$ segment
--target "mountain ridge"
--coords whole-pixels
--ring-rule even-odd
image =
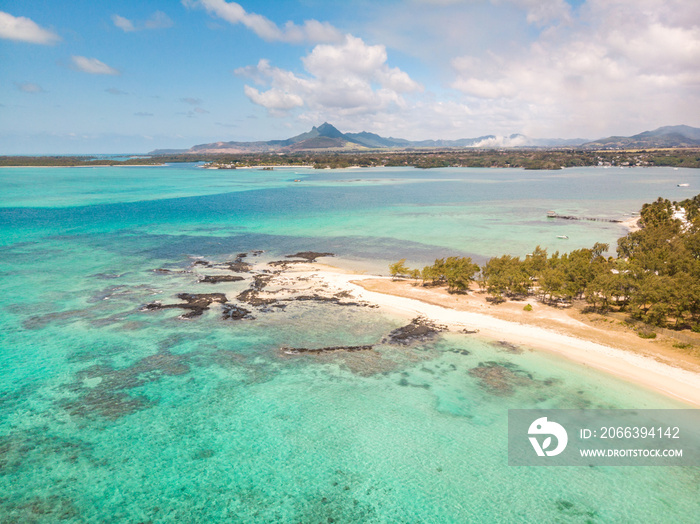
[[[595,148],[607,149],[626,148],[664,148],[695,147],[700,146],[700,129],[685,125],[677,125],[673,126],[663,126],[651,131],[646,131],[629,137],[619,136],[612,136],[583,144],[582,147],[590,149]]]
[[[587,149],[695,147],[700,146],[700,129],[685,125],[665,126],[628,137],[620,136],[612,136],[592,141],[581,139],[543,139],[531,138],[521,134],[513,134],[508,136],[486,135],[473,138],[465,138],[453,140],[433,139],[413,141],[401,138],[383,137],[375,133],[364,131],[357,133],[343,133],[327,121],[319,126],[313,126],[311,130],[286,139],[250,142],[224,141],[196,145],[186,150],[156,150],[149,154],[164,154],[163,151],[179,151],[184,154],[284,153],[307,151],[356,151],[386,149],[437,149],[464,148],[495,149],[533,147],[538,148],[575,147]]]

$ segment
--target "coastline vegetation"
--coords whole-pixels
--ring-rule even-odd
[[[374,150],[343,152],[339,151],[327,152],[213,154],[196,154],[186,153],[138,156],[122,160],[84,156],[0,156],[0,165],[5,167],[44,166],[48,167],[161,165],[167,163],[208,163],[214,166],[248,167],[257,166],[286,166],[313,167],[319,169],[357,167],[407,167],[426,168],[460,167],[545,169],[550,170],[568,167],[597,166],[621,167],[640,166],[660,166],[700,168],[700,149],[599,150],[569,149],[537,149],[531,148],[509,149],[451,149]]]
[[[700,333],[700,195],[680,202],[673,202],[661,198],[642,207],[638,231],[631,232],[618,240],[617,257],[606,257],[607,244],[597,243],[592,247],[561,254],[557,251],[552,254],[538,246],[523,259],[509,255],[493,257],[480,267],[467,258],[450,257],[436,260],[434,264],[421,270],[408,268],[404,259],[388,267],[393,278],[408,278],[422,281],[423,286],[447,285],[449,293],[468,292],[470,283],[475,281],[480,291],[488,294],[490,303],[501,303],[507,298],[527,299],[533,298],[550,305],[567,306],[576,300],[585,300],[589,310],[604,313],[615,311],[627,313],[633,321],[639,321],[649,326],[666,327],[677,330],[688,329]],[[638,331],[640,337],[651,338],[655,336],[647,327]]]

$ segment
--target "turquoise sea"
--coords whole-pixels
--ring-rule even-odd
[[[659,195],[677,201],[700,193],[700,171],[667,168],[623,169],[583,168],[552,172],[490,169],[205,170],[191,164],[158,167],[0,168],[0,522],[299,522],[303,523],[586,522],[696,522],[700,511],[700,469],[679,467],[508,467],[507,462],[507,409],[512,408],[681,408],[680,403],[549,354],[526,349],[516,353],[469,335],[445,334],[434,341],[403,347],[380,341],[407,321],[370,308],[300,301],[278,311],[254,311],[255,319],[224,320],[215,308],[191,320],[179,320],[180,310],[140,311],[142,305],[157,300],[172,304],[177,293],[212,293],[222,284],[200,284],[188,269],[199,259],[225,263],[246,252],[246,260],[273,261],[302,250],[336,253],[320,261],[359,271],[387,274],[387,264],[404,257],[416,268],[445,255],[471,256],[478,262],[505,253],[523,256],[538,245],[563,252],[605,241],[613,247],[625,230],[614,222],[547,220],[547,211],[594,218],[625,219]],[[286,355],[279,348],[377,344],[372,352]],[[498,368],[497,380],[475,373],[474,369]]]

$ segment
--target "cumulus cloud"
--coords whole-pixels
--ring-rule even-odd
[[[100,75],[121,75],[120,71],[106,64],[95,58],[91,58],[73,55],[71,58],[73,68],[86,73]]]
[[[111,18],[115,26],[125,32],[132,32],[147,29],[160,29],[172,27],[174,23],[167,14],[160,11],[155,11],[147,20],[143,21],[134,22],[118,14],[113,14]]]
[[[266,108],[274,115],[281,115],[293,109],[303,107],[307,110],[336,116],[390,111],[407,106],[403,95],[421,91],[423,87],[413,80],[404,72],[397,68],[388,67],[385,47],[380,45],[367,45],[361,39],[348,35],[341,44],[319,44],[301,60],[308,75],[299,76],[292,72],[272,66],[264,59],[254,66],[237,69],[236,74],[249,77],[259,84],[268,87],[263,90],[247,85],[244,92],[252,102]]]
[[[42,87],[36,84],[29,82],[22,82],[20,83],[15,83],[16,87],[22,92],[30,94],[34,94],[41,93],[45,92]]]
[[[54,44],[61,40],[59,36],[53,32],[43,28],[30,19],[25,17],[16,17],[4,12],[0,11],[0,38],[38,44]]]
[[[254,13],[247,12],[239,3],[222,0],[182,0],[183,5],[192,8],[203,8],[210,14],[226,21],[234,25],[241,24],[251,30],[262,39],[269,41],[279,41],[291,43],[306,43],[337,42],[342,40],[343,34],[327,22],[320,22],[316,20],[307,20],[302,25],[298,25],[291,21],[287,22],[282,28],[264,16]]]
[[[125,32],[131,32],[136,31],[134,24],[128,19],[119,15],[115,14],[111,17],[114,24],[117,28],[121,29]]]
[[[287,92],[278,88],[271,88],[264,92],[261,92],[257,89],[247,85],[244,88],[245,95],[255,104],[265,107],[273,113],[282,113],[297,107],[303,107],[304,101],[302,97],[296,94]]]
[[[542,32],[534,42],[519,52],[460,57],[451,61],[455,76],[451,86],[465,94],[465,102],[484,111],[484,118],[501,111],[513,114],[523,123],[526,132],[545,133],[549,130],[562,130],[571,136],[585,134],[595,137],[612,129],[622,133],[655,126],[700,119],[700,26],[700,10],[695,0],[588,0],[577,18],[572,18],[567,27],[551,28]]]

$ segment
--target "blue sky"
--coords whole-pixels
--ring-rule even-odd
[[[693,0],[433,0],[374,1],[302,0],[228,2],[224,0],[116,1],[4,1],[0,6],[0,154],[145,152],[157,148],[186,148],[195,144],[223,140],[263,140],[289,137],[328,120],[343,131],[367,131],[408,139],[454,138],[521,133],[534,137],[594,138],[615,134],[632,134],[663,125],[686,124],[700,127],[700,2]]]

